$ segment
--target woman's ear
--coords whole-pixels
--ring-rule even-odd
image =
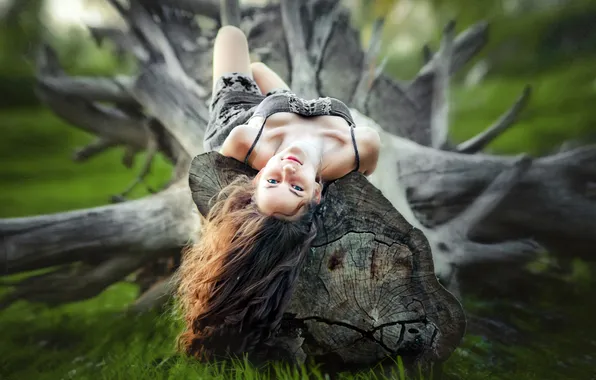
[[[313,197],[314,201],[318,204],[319,204],[321,200],[322,190],[323,187],[321,183],[320,182],[316,182],[315,185]]]
[[[255,177],[254,177],[252,181],[255,186],[256,186],[260,179],[261,175],[261,171],[259,171]]]

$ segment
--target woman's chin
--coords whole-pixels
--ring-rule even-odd
[[[293,156],[297,158],[302,162],[307,159],[308,154],[307,153],[303,147],[302,147],[298,144],[292,144],[292,145],[288,147],[279,153],[278,155],[282,157],[283,158],[287,156]]]

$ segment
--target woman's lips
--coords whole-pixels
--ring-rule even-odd
[[[294,161],[301,165],[302,165],[302,161],[301,163],[295,156],[288,156],[283,159],[288,160]]]

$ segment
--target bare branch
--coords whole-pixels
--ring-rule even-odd
[[[374,120],[385,130],[397,136],[404,137],[423,145],[431,146],[431,123],[433,91],[435,86],[434,74],[435,62],[438,58],[439,54],[434,54],[432,58],[423,66],[415,78],[409,83],[401,83],[385,75],[380,75],[370,90],[369,98],[363,111]],[[450,74],[455,73],[477,53],[486,44],[487,28],[487,23],[477,23],[460,34],[454,39],[453,43],[450,67]]]
[[[458,35],[454,42],[454,47],[453,56],[450,67],[450,76],[460,71],[462,67],[466,65],[486,44],[488,40],[488,24],[483,21],[475,24],[468,28]]]
[[[326,5],[330,8],[321,9],[319,8],[312,12],[319,16],[313,20],[312,33],[309,45],[309,54],[314,64],[315,72],[319,73],[323,62],[323,58],[325,50],[339,18],[345,10],[342,7],[340,2],[336,0],[332,0]],[[321,7],[321,3],[312,2],[311,5]],[[316,82],[316,80],[311,79],[312,82]]]
[[[153,285],[136,300],[133,305],[130,306],[129,311],[138,313],[142,313],[160,308],[168,302],[173,294],[174,293],[175,285],[173,281],[173,275],[161,280]]]
[[[64,71],[60,65],[57,54],[50,46],[46,44],[42,44],[37,52],[36,59],[36,78],[45,77],[55,77],[64,76]]]
[[[453,46],[455,27],[455,21],[450,21],[444,29],[442,42],[438,53],[433,61],[434,65],[434,80],[432,96],[432,100],[431,121],[430,125],[431,133],[431,146],[438,149],[442,149],[448,144],[449,116],[449,86],[450,70],[453,52]]]
[[[423,62],[426,64],[431,61],[434,54],[428,44],[425,44],[423,47],[422,52],[423,58]]]
[[[319,95],[314,82],[312,80],[312,75],[315,71],[315,68],[309,57],[306,40],[306,37],[301,17],[301,2],[293,0],[281,0],[281,9],[282,23],[285,33],[291,64],[291,82],[290,87],[300,96],[307,98],[317,98]]]
[[[92,133],[115,144],[130,146],[142,149],[147,145],[148,137],[143,125],[143,119],[139,115],[133,116],[115,108],[89,102],[79,98],[59,93],[47,86],[43,85],[45,79],[51,78],[58,80],[66,78],[54,52],[49,46],[43,46],[38,53],[37,66],[39,85],[36,89],[36,93],[41,100],[54,111],[57,115],[73,125]]]
[[[141,62],[147,61],[149,59],[149,55],[147,51],[138,40],[135,36],[119,29],[87,26],[88,30],[90,31],[91,35],[98,45],[101,45],[104,40],[109,40],[115,45],[117,54],[122,57],[127,54],[131,54]]]
[[[124,8],[119,2],[119,0],[108,0],[127,22],[135,36],[148,51],[151,61],[156,62],[165,62],[169,69],[178,72],[183,72],[182,67],[175,53],[166,37],[147,11],[137,0],[131,1],[129,9]]]
[[[465,211],[452,220],[449,224],[451,228],[457,227],[458,232],[464,237],[468,238],[474,227],[489,215],[494,212],[501,203],[532,165],[532,158],[526,155],[522,155],[512,163],[511,167],[504,169],[476,199],[469,205]]]
[[[486,45],[488,37],[488,24],[485,22],[478,22],[465,30],[456,37],[453,42],[453,52],[451,62],[449,66],[449,75],[452,75],[456,73],[464,66]],[[439,59],[438,54],[430,55],[431,53],[430,47],[425,46],[424,53],[429,60],[427,62],[421,69],[418,75],[425,74],[433,70],[434,62],[435,59]]]
[[[481,243],[470,241],[462,245],[461,250],[463,254],[458,259],[457,266],[463,266],[485,262],[507,262],[530,258],[539,252],[545,249],[533,239],[522,239],[520,240],[507,241],[496,243]]]
[[[153,134],[148,126],[146,129],[149,136],[148,144],[146,148],[146,154],[144,162],[142,167],[140,171],[135,179],[123,192],[115,196],[119,200],[125,199],[132,190],[139,184],[140,184],[149,173],[150,172],[151,164],[154,158],[157,153],[159,148],[157,138]]]
[[[121,162],[125,167],[130,169],[133,165],[134,163],[134,159],[135,155],[140,151],[131,147],[126,147]]]
[[[308,1],[307,9],[312,16],[306,20],[306,14],[303,20],[304,27],[311,30],[306,36],[309,53],[315,64],[315,74],[308,79],[316,86],[317,94],[338,98],[348,105],[357,85],[362,70],[364,54],[361,47],[360,35],[352,26],[349,12],[343,7],[343,2],[335,0]],[[288,55],[292,53],[288,48]]]
[[[37,94],[44,102],[49,107],[53,110],[55,114],[71,124],[105,139],[115,144],[120,144],[142,149],[147,145],[148,136],[142,126],[144,120],[132,117],[114,108],[97,104],[90,103],[74,98],[64,97],[44,89],[38,89]]]
[[[130,89],[134,79],[127,77],[101,78],[71,77],[63,76],[56,77],[40,76],[37,78],[39,86],[49,89],[49,90],[62,95],[75,97],[92,102],[104,101],[108,102],[136,104],[130,93]]]
[[[99,154],[104,152],[113,147],[117,145],[110,140],[101,137],[95,139],[89,144],[82,148],[76,150],[73,156],[73,161],[78,162],[82,162],[86,161],[92,157]]]
[[[489,244],[475,242],[470,239],[471,232],[500,206],[505,198],[528,170],[532,164],[532,160],[526,156],[521,156],[508,167],[504,169],[476,199],[460,214],[446,223],[432,229],[427,230],[426,232],[437,255],[442,255],[439,259],[443,268],[455,270],[461,266],[473,263],[495,260],[503,261],[526,256],[530,253],[535,253],[540,246],[533,241],[512,241]],[[442,277],[453,278],[453,274],[446,276],[444,272]]]
[[[147,256],[185,245],[200,221],[191,212],[193,206],[187,184],[181,184],[156,195],[120,204],[54,214],[31,217],[0,219],[0,237],[3,243],[0,249],[0,254],[6,257],[6,270],[4,275],[85,260],[101,261],[107,258],[115,252],[136,252],[140,256]]]
[[[126,9],[116,0],[110,0],[129,24],[130,28],[143,43],[151,53],[151,61],[146,63],[134,84],[132,90],[133,96],[145,109],[152,116],[161,122],[163,128],[169,134],[168,145],[175,144],[183,149],[175,152],[175,162],[183,159],[182,155],[192,157],[202,151],[202,139],[208,118],[208,110],[203,97],[207,91],[186,75],[168,40],[158,25],[143,6],[136,1],[131,2],[130,9]]]
[[[204,99],[200,96],[197,84],[185,75],[175,76],[162,64],[147,65],[136,81],[133,91],[135,97],[145,108],[148,113],[161,122],[164,128],[171,136],[170,140],[174,140],[180,146],[185,158],[191,158],[203,151],[203,138],[209,115],[209,111]],[[183,158],[178,154],[177,161]]]
[[[374,82],[382,72],[382,69],[375,68],[375,62],[380,51],[382,34],[385,21],[383,17],[374,21],[368,48],[364,58],[363,68],[359,82],[352,96],[351,102],[352,106],[363,111],[365,110],[365,106],[369,91]]]
[[[90,298],[99,294],[107,287],[120,280],[144,263],[145,257],[139,254],[129,253],[113,257],[95,266],[79,266],[74,272],[69,268],[65,271],[52,272],[48,275],[38,277],[31,281],[26,280],[16,286],[15,290],[0,299],[0,310],[19,300],[27,300],[33,302],[41,302],[51,306],[65,303],[78,301]]]
[[[516,101],[512,107],[493,124],[481,133],[470,139],[462,143],[458,144],[455,150],[460,153],[476,153],[481,151],[491,142],[507,130],[511,126],[515,123],[519,114],[527,104],[531,93],[531,86],[526,86],[521,95]]]
[[[220,0],[221,18],[221,22],[222,26],[229,25],[238,26],[240,25],[241,17],[239,2],[238,0]]]
[[[165,6],[186,11],[195,14],[207,16],[216,19],[220,19],[220,0],[166,0],[168,1],[160,0],[138,0],[143,4],[149,6]]]
[[[383,193],[408,221],[425,233],[432,245],[436,272],[443,277],[451,271],[454,252],[465,252],[459,259],[462,266],[487,260],[526,259],[531,252],[551,247],[561,254],[571,252],[593,258],[593,246],[596,242],[593,232],[596,228],[596,195],[593,189],[596,183],[596,145],[533,160],[530,164],[527,158],[516,158],[487,155],[469,155],[436,150],[387,133],[378,127],[383,144],[376,172],[367,178]],[[436,233],[442,228],[456,222],[459,214],[463,236],[462,245],[447,246],[449,234],[444,238]],[[352,110],[356,123],[360,125],[375,126],[375,122]],[[494,181],[496,172],[509,179],[504,189]],[[491,196],[480,199],[483,193]]]

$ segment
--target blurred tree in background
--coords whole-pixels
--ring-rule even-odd
[[[382,54],[387,60],[386,70],[397,78],[408,79],[415,73],[422,60],[422,46],[427,43],[436,48],[442,27],[449,19],[456,19],[459,31],[481,19],[490,22],[489,44],[466,71],[456,77],[456,90],[453,96],[453,135],[457,140],[473,135],[479,117],[483,120],[497,116],[500,109],[528,83],[533,86],[534,96],[520,126],[493,144],[500,151],[516,152],[525,151],[538,155],[571,138],[588,139],[596,117],[585,105],[594,101],[595,74],[593,69],[596,58],[596,30],[592,21],[596,16],[596,2],[584,0],[343,0],[353,11],[354,22],[362,29],[362,40],[366,44],[374,20],[382,15],[386,17],[383,39]],[[83,27],[81,22],[118,24],[119,20],[107,2],[100,0],[0,0],[5,3],[0,10],[0,87],[3,94],[2,106],[38,104],[33,92],[33,56],[41,35],[57,48],[67,72],[83,74],[104,74],[132,70],[131,61],[115,56],[108,47],[98,48]]]

